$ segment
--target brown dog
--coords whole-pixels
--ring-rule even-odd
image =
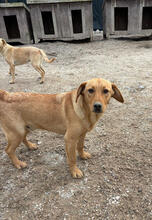
[[[79,155],[83,160],[91,157],[91,155],[83,150],[84,144],[84,140],[86,133],[92,129],[97,121],[105,111],[111,97],[123,103],[124,101],[122,96],[115,84],[100,78],[96,78],[81,84],[78,89],[68,92],[60,94],[46,94],[24,93],[21,92],[17,93],[10,93],[0,90],[0,123],[8,141],[8,145],[6,151],[15,166],[20,169],[26,167],[26,163],[19,160],[15,154],[15,150],[22,141],[29,149],[35,149],[38,147],[26,139],[27,134],[31,131],[37,129],[43,129],[61,134],[63,134],[65,139],[67,160],[73,177],[78,178],[83,176],[82,171],[76,167],[76,149]]]
[[[13,75],[12,76],[12,81],[10,81],[11,84],[15,83],[15,66],[18,65],[27,64],[25,63],[31,62],[32,66],[36,69],[35,70],[39,72],[41,76],[41,80],[40,83],[42,83],[44,82],[44,78],[45,72],[41,66],[41,65],[43,61],[44,60],[49,63],[53,62],[56,59],[54,58],[53,58],[49,60],[43,50],[39,49],[35,47],[15,47],[8,44],[4,39],[0,38],[0,52],[5,59],[7,63],[8,63],[10,67],[9,74]]]

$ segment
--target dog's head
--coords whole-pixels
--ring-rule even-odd
[[[79,96],[82,96],[83,100],[83,101],[89,110],[97,114],[104,113],[111,97],[115,98],[118,101],[122,103],[124,102],[124,100],[119,90],[116,85],[106,80],[99,78],[95,78],[81,84],[77,90],[76,103],[78,100]]]
[[[3,49],[6,44],[6,41],[4,39],[0,38],[0,51]]]

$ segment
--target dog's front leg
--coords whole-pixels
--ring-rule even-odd
[[[84,151],[84,140],[86,133],[82,135],[81,135],[77,145],[77,148],[80,158],[84,159],[88,159],[91,158],[91,154],[87,152]]]
[[[65,135],[64,139],[65,141],[66,149],[67,161],[69,165],[71,173],[74,178],[81,178],[83,175],[82,171],[77,167],[76,162],[76,153],[78,138],[74,135],[71,134],[71,132],[67,132]]]
[[[11,75],[11,66],[9,69],[9,73],[7,74]],[[16,74],[14,70],[15,76],[17,76],[17,72]]]
[[[12,81],[11,79],[10,84],[14,84],[15,82],[15,66],[11,64],[10,67],[10,72],[12,77]]]
[[[11,67],[9,67],[9,75],[11,75]]]

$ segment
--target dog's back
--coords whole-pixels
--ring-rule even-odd
[[[30,120],[30,125],[33,130],[36,129],[43,129],[48,130],[59,133],[64,133],[65,131],[64,108],[64,100],[65,94],[45,94],[29,93],[19,92],[13,93],[9,93],[5,91],[0,90],[0,122],[6,120],[9,114],[10,120],[9,124],[13,122],[13,124],[17,123],[17,120],[19,120],[19,115],[25,125],[29,125],[28,124]]]

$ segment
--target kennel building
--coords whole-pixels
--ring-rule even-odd
[[[15,2],[11,3],[0,3],[0,37],[5,39],[8,42],[19,42],[24,44],[28,44],[31,43],[33,38],[32,33],[32,28],[30,19],[30,15],[28,7],[22,2]]]
[[[92,3],[92,0],[27,0],[27,3],[30,9],[31,14],[31,18],[35,43],[39,42],[41,40],[67,40],[65,41],[73,40],[92,39],[93,27]]]
[[[126,35],[139,36],[148,36],[152,34],[152,0],[104,0],[103,5],[103,34],[105,38],[109,38],[111,36],[109,35],[122,36]]]

